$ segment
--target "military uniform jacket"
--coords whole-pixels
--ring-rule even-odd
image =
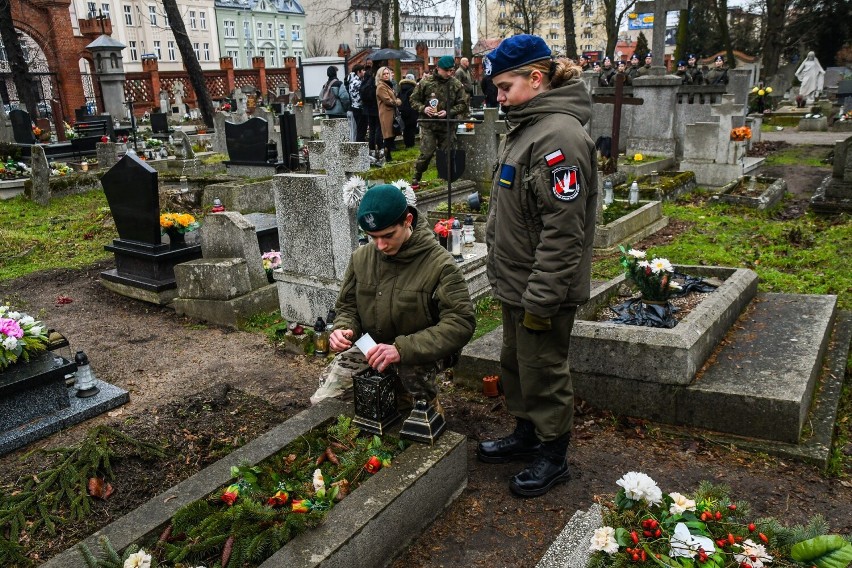
[[[469,112],[467,100],[467,95],[461,82],[453,77],[443,78],[436,73],[425,76],[416,86],[410,98],[410,103],[413,109],[417,111],[420,119],[431,119],[425,113],[426,106],[430,106],[431,101],[437,101],[436,110],[448,110],[448,118],[458,118],[466,116]],[[446,131],[446,125],[436,122],[423,122],[420,127],[438,131]]]
[[[700,68],[696,66],[691,66],[687,65],[686,69],[686,73],[690,76],[691,80],[691,84],[695,85],[699,85],[703,84],[703,74]]]
[[[591,118],[591,99],[582,82],[576,79],[563,86],[538,95],[523,105],[509,109],[507,119],[513,125],[501,145],[492,185],[486,236],[488,246],[487,269],[494,296],[507,304],[544,318],[551,317],[564,309],[582,304],[589,299],[591,263],[596,220],[597,185],[596,151],[593,142],[582,126]]]
[[[473,85],[471,76],[470,71],[460,66],[456,70],[454,76],[457,80],[461,82],[463,87],[465,91],[469,96],[473,94]]]
[[[705,83],[711,85],[727,85],[729,81],[728,68],[726,67],[719,68],[713,67],[705,74]]]
[[[395,256],[386,256],[371,244],[360,247],[353,252],[336,304],[335,329],[351,329],[354,333],[353,341],[368,332],[377,343],[394,344],[399,352],[402,365],[421,365],[443,360],[461,350],[473,335],[476,323],[474,311],[465,280],[458,266],[446,249],[440,246],[429,229],[415,225],[412,235]],[[419,215],[415,213],[415,224]]]
[[[615,76],[617,73],[616,69],[612,68],[602,68],[599,75],[598,80],[599,86],[604,87],[615,87]]]

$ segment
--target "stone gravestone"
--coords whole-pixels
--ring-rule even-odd
[[[280,135],[281,153],[280,151],[281,160],[286,170],[295,171],[299,169],[300,161],[297,129],[295,117],[291,112],[285,112],[279,115]]]
[[[293,110],[296,120],[297,133],[299,137],[307,139],[313,139],[313,114],[310,106],[306,105],[301,106],[294,106]]]
[[[159,94],[160,109],[160,113],[167,115],[170,112],[169,95],[167,91],[162,88]]]
[[[118,144],[114,142],[98,142],[96,146],[96,154],[99,168],[105,169],[109,169],[117,163],[118,159],[117,155],[118,151]]]
[[[238,326],[255,314],[273,312],[278,305],[277,287],[269,282],[262,265],[261,254],[255,226],[238,212],[225,212],[207,216],[201,230],[202,258],[180,264],[175,267],[178,295],[174,302],[176,313],[223,325]]]
[[[10,121],[5,109],[4,105],[0,105],[0,142],[10,143],[14,141],[14,137]]]
[[[172,88],[172,94],[174,98],[174,104],[172,108],[172,115],[176,117],[179,121],[181,119],[185,111],[185,106],[183,101],[184,91],[184,86],[181,80],[174,81]]]
[[[506,126],[505,121],[498,121],[498,108],[485,108],[483,122],[475,125],[473,134],[464,133],[457,135],[460,148],[465,151],[467,156],[465,171],[461,178],[471,180],[477,183],[477,189],[486,190],[490,187],[493,164],[497,157],[500,136],[506,132]]]
[[[810,205],[815,212],[826,214],[835,214],[843,212],[852,213],[852,135],[844,140],[836,142],[835,147],[832,174],[826,177],[812,197]]]
[[[308,142],[312,167],[326,170],[325,175],[292,173],[276,175],[273,179],[277,221],[284,271],[276,276],[281,314],[290,321],[312,322],[334,305],[352,252],[358,245],[358,228],[353,211],[349,210],[342,197],[340,188],[350,174],[369,170],[368,144],[348,142],[349,129],[347,119],[330,119],[322,121],[321,141]]]
[[[268,132],[269,128],[267,121],[254,117],[241,124],[225,123],[225,130],[226,144],[229,160],[224,162],[230,174],[242,177],[261,177],[274,175],[276,171],[276,163],[267,161]]]
[[[212,134],[211,145],[212,150],[217,153],[224,154],[228,157],[225,133],[225,124],[230,113],[220,112],[216,112],[213,117],[214,129]]]
[[[242,122],[247,120],[247,95],[240,89],[236,89],[233,94],[233,98],[235,102],[234,111],[237,116],[237,122]]]
[[[101,181],[115,224],[119,237],[104,248],[115,255],[116,268],[101,273],[101,284],[117,293],[156,304],[169,304],[176,295],[176,284],[174,274],[174,265],[201,257],[201,245],[170,246],[162,243],[160,223],[158,172],[134,154],[127,154],[102,177]]]
[[[188,135],[183,130],[177,130],[173,135],[173,140],[177,159],[187,160],[191,160],[195,159],[195,154],[192,148],[192,143]]]
[[[168,122],[168,115],[164,113],[151,113],[150,117],[151,123],[151,129],[153,134],[163,134],[168,135],[170,130]]]
[[[34,145],[31,152],[31,175],[32,185],[30,197],[33,201],[41,205],[47,205],[50,197],[50,189],[49,184],[50,168],[42,145]]]
[[[267,131],[267,144],[274,144],[276,148],[276,156],[282,156],[282,150],[281,137],[275,132],[275,116],[268,111],[265,106],[258,106],[255,110],[254,116],[267,121],[268,126]]]
[[[9,114],[9,119],[11,123],[14,142],[24,144],[35,144],[36,142],[32,129],[32,121],[29,113],[21,109],[12,109]]]

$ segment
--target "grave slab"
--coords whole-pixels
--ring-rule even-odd
[[[782,178],[769,178],[763,177],[745,176],[741,179],[735,180],[722,188],[712,199],[762,210],[772,207],[782,199],[787,190],[786,181]],[[747,188],[751,178],[762,184],[757,191],[750,191],[746,194],[734,192],[744,187]]]
[[[800,295],[761,293],[742,316],[709,361],[706,368],[688,385],[665,384],[578,371],[571,366],[576,395],[598,408],[664,423],[692,426],[748,438],[753,447],[822,463],[828,458],[832,431],[852,329],[847,313],[842,326],[835,327],[836,296]],[[473,387],[486,374],[500,374],[499,361],[502,327],[466,346],[454,376]],[[809,411],[817,382],[824,361],[830,363],[822,376],[821,396],[834,398],[822,404],[824,418],[808,422],[820,432],[805,449],[799,446],[802,427]],[[630,366],[635,364],[632,359],[618,359]],[[828,343],[833,329],[835,341]]]
[[[323,525],[297,537],[265,562],[264,567],[285,566],[289,568],[305,566],[382,566],[408,545],[463,491],[467,483],[467,452],[465,436],[452,432],[447,432],[432,446],[414,444],[399,455],[390,468],[384,468],[331,510]],[[328,399],[304,411],[163,493],[87,538],[84,542],[93,550],[99,550],[98,537],[105,535],[119,551],[149,535],[156,534],[178,509],[207,495],[230,480],[230,467],[248,463],[257,463],[272,455],[305,432],[340,414],[352,415],[352,405]],[[44,568],[56,568],[83,565],[78,548],[74,546],[46,562]]]
[[[594,244],[595,253],[610,251],[616,249],[618,245],[626,245],[640,241],[668,225],[669,218],[662,214],[662,204],[659,200],[647,203],[638,209],[605,225],[596,225]]]
[[[535,568],[585,568],[591,556],[589,545],[595,530],[603,525],[602,511],[600,505],[595,504],[587,511],[576,511],[560,533],[537,564]]]
[[[238,327],[244,324],[254,314],[275,312],[279,307],[278,287],[273,283],[248,292],[240,296],[224,300],[194,299],[175,297],[173,301],[173,306],[177,315],[185,315],[197,319],[231,327]]]

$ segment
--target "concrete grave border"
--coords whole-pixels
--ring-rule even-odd
[[[693,276],[714,277],[724,281],[720,287],[709,295],[672,329],[660,329],[626,325],[610,322],[590,321],[599,308],[610,302],[625,279],[623,274],[593,289],[590,300],[578,310],[573,329],[570,363],[573,372],[598,374],[663,384],[688,385],[707,358],[757,292],[757,274],[750,270],[744,269],[684,265],[675,267],[677,271]]]
[[[620,244],[626,245],[637,242],[655,233],[659,230],[668,225],[669,217],[662,215],[662,201],[650,201],[641,207],[605,225],[596,225],[594,244],[595,252],[606,252],[614,249]]]
[[[432,446],[413,444],[397,457],[392,466],[381,470],[331,510],[322,525],[295,538],[260,566],[268,568],[278,566],[291,568],[313,566],[382,566],[399,553],[431,523],[467,486],[467,442],[463,435],[448,431]],[[272,455],[306,431],[340,414],[353,415],[353,405],[329,399],[300,413],[98,531],[83,541],[94,551],[101,551],[97,539],[104,534],[118,551],[159,532],[160,528],[184,505],[203,498],[230,480],[230,468],[247,462],[255,464]],[[86,565],[76,545],[45,562],[44,568],[63,568]]]
[[[757,181],[763,183],[769,183],[768,187],[756,197],[737,195],[732,195],[732,193],[740,183],[745,183],[745,179],[752,176],[744,176],[740,179],[734,180],[722,187],[718,194],[713,196],[712,199],[724,202],[763,210],[772,207],[782,199],[787,190],[787,186],[786,181],[782,178],[774,178],[770,177],[756,176]]]

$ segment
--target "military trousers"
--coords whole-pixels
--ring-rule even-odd
[[[415,177],[419,180],[428,167],[436,151],[439,147],[447,152],[451,148],[455,140],[455,133],[451,132],[448,136],[446,130],[433,130],[429,128],[421,126],[420,131],[420,152],[415,164]]]
[[[316,404],[326,398],[335,397],[347,399],[351,399],[351,391],[353,383],[352,376],[369,368],[367,361],[363,353],[354,346],[349,349],[338,354],[322,372],[319,383],[319,387],[310,398],[312,404]],[[443,370],[441,364],[437,363],[422,365],[394,365],[393,369],[400,378],[401,385],[405,392],[410,393],[414,399],[423,398],[428,401],[435,399],[438,393],[436,376],[439,371]]]
[[[561,311],[551,318],[551,330],[542,332],[532,331],[523,326],[524,309],[504,304],[502,309],[503,323],[503,341],[501,351],[501,381],[509,413],[518,418],[530,421],[535,425],[537,437],[546,443],[571,432],[573,424],[573,388],[568,361],[569,346],[576,308]]]

